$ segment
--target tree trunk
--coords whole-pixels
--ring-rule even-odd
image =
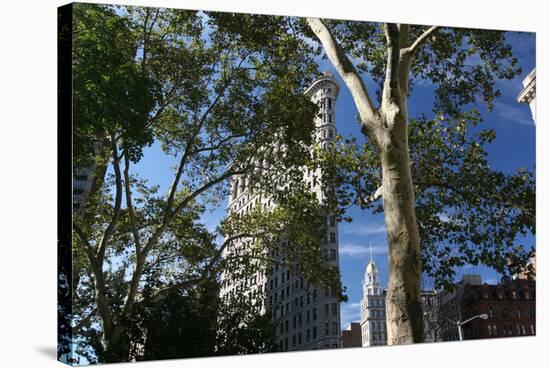
[[[111,335],[112,336],[105,336],[105,333],[103,338],[104,354],[104,363],[115,363],[128,362],[130,359],[130,345],[128,339],[127,333],[127,329],[122,325],[118,324]]]
[[[407,133],[407,117],[403,109],[397,108],[386,114],[382,111],[382,115],[386,121],[381,125],[389,128],[379,128],[377,135],[378,144],[380,151],[383,181],[383,201],[385,220],[387,231],[389,252],[388,261],[387,320],[388,344],[392,345],[414,343],[423,341],[423,318],[420,295],[421,265],[421,259],[419,235],[414,205],[414,198]]]

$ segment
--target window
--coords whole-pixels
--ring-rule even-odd
[[[332,315],[335,316],[337,315],[337,303],[332,303]]]
[[[330,226],[334,227],[336,224],[336,220],[334,216],[331,216],[329,220]]]
[[[316,308],[313,308],[312,313],[312,317],[314,321],[317,319],[317,315]]]
[[[338,333],[338,324],[337,322],[333,322],[332,325],[332,333],[333,335],[337,335]]]
[[[329,138],[334,138],[334,133],[332,129],[329,129]],[[329,122],[332,122],[331,116],[329,114]]]
[[[331,232],[330,235],[330,241],[331,243],[335,243],[336,241],[336,234],[333,232]]]
[[[306,341],[309,342],[311,338],[311,334],[310,329],[307,329],[306,334]]]
[[[327,304],[329,303],[325,304],[325,316],[328,316],[329,314],[329,304]]]
[[[330,249],[330,259],[331,261],[335,261],[336,259],[336,250],[334,249]]]
[[[518,307],[516,311],[516,318],[521,318],[521,309]]]
[[[488,316],[489,318],[493,318],[494,316],[494,312],[492,307],[489,307],[488,310]]]
[[[501,313],[502,318],[508,318],[509,314],[508,313],[508,309],[506,308],[502,308]]]
[[[313,327],[313,339],[316,339],[317,337],[317,327]]]
[[[512,290],[511,295],[512,295],[512,299],[517,299],[517,294],[516,290]]]

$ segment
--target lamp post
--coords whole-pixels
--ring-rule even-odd
[[[442,317],[457,327],[458,331],[459,339],[461,342],[463,339],[462,326],[471,321],[477,318],[482,318],[480,319],[487,320],[489,315],[485,314],[481,314],[472,317],[464,321],[454,321],[446,317],[442,316],[440,317]]]

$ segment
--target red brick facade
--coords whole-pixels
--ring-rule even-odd
[[[463,326],[464,339],[477,339],[516,336],[527,336],[536,334],[535,312],[536,302],[535,281],[515,279],[517,280],[505,280],[497,285],[465,285],[462,300],[463,321],[478,314],[487,314],[489,319],[485,320],[479,318],[475,319]]]

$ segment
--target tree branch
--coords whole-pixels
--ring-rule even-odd
[[[328,57],[341,76],[351,92],[356,105],[364,123],[371,123],[376,120],[376,116],[374,108],[366,87],[360,75],[332,34],[320,18],[307,18],[308,24],[323,46]]]
[[[73,333],[77,333],[90,322],[93,317],[97,315],[97,308],[94,308],[88,315],[80,320],[73,328]]]
[[[407,52],[412,54],[413,53],[425,42],[429,36],[440,28],[439,26],[433,26],[428,29],[420,36],[419,36],[411,46],[404,50]]]
[[[130,161],[126,152],[124,156],[125,162],[124,175],[124,179],[126,198],[126,205],[128,209],[130,223],[135,242],[136,256],[139,257],[141,253],[141,242],[139,237],[139,233],[136,221],[134,207],[133,208],[130,180],[129,171]]]
[[[116,143],[114,133],[111,136],[112,155],[113,167],[115,174],[115,203],[111,220],[103,234],[97,253],[98,261],[102,264],[107,245],[115,229],[116,224],[118,220],[120,212],[122,200],[122,178],[118,153],[118,149]]]
[[[361,206],[365,206],[375,202],[376,201],[382,197],[383,192],[383,188],[381,185],[375,192],[366,198],[364,199],[361,198],[359,199],[360,203]]]
[[[387,44],[387,53],[386,72],[382,96],[382,109],[388,111],[388,106],[393,103],[397,103],[401,107],[401,95],[399,87],[399,77],[400,53],[400,34],[398,26],[392,23],[385,23],[384,28]]]

